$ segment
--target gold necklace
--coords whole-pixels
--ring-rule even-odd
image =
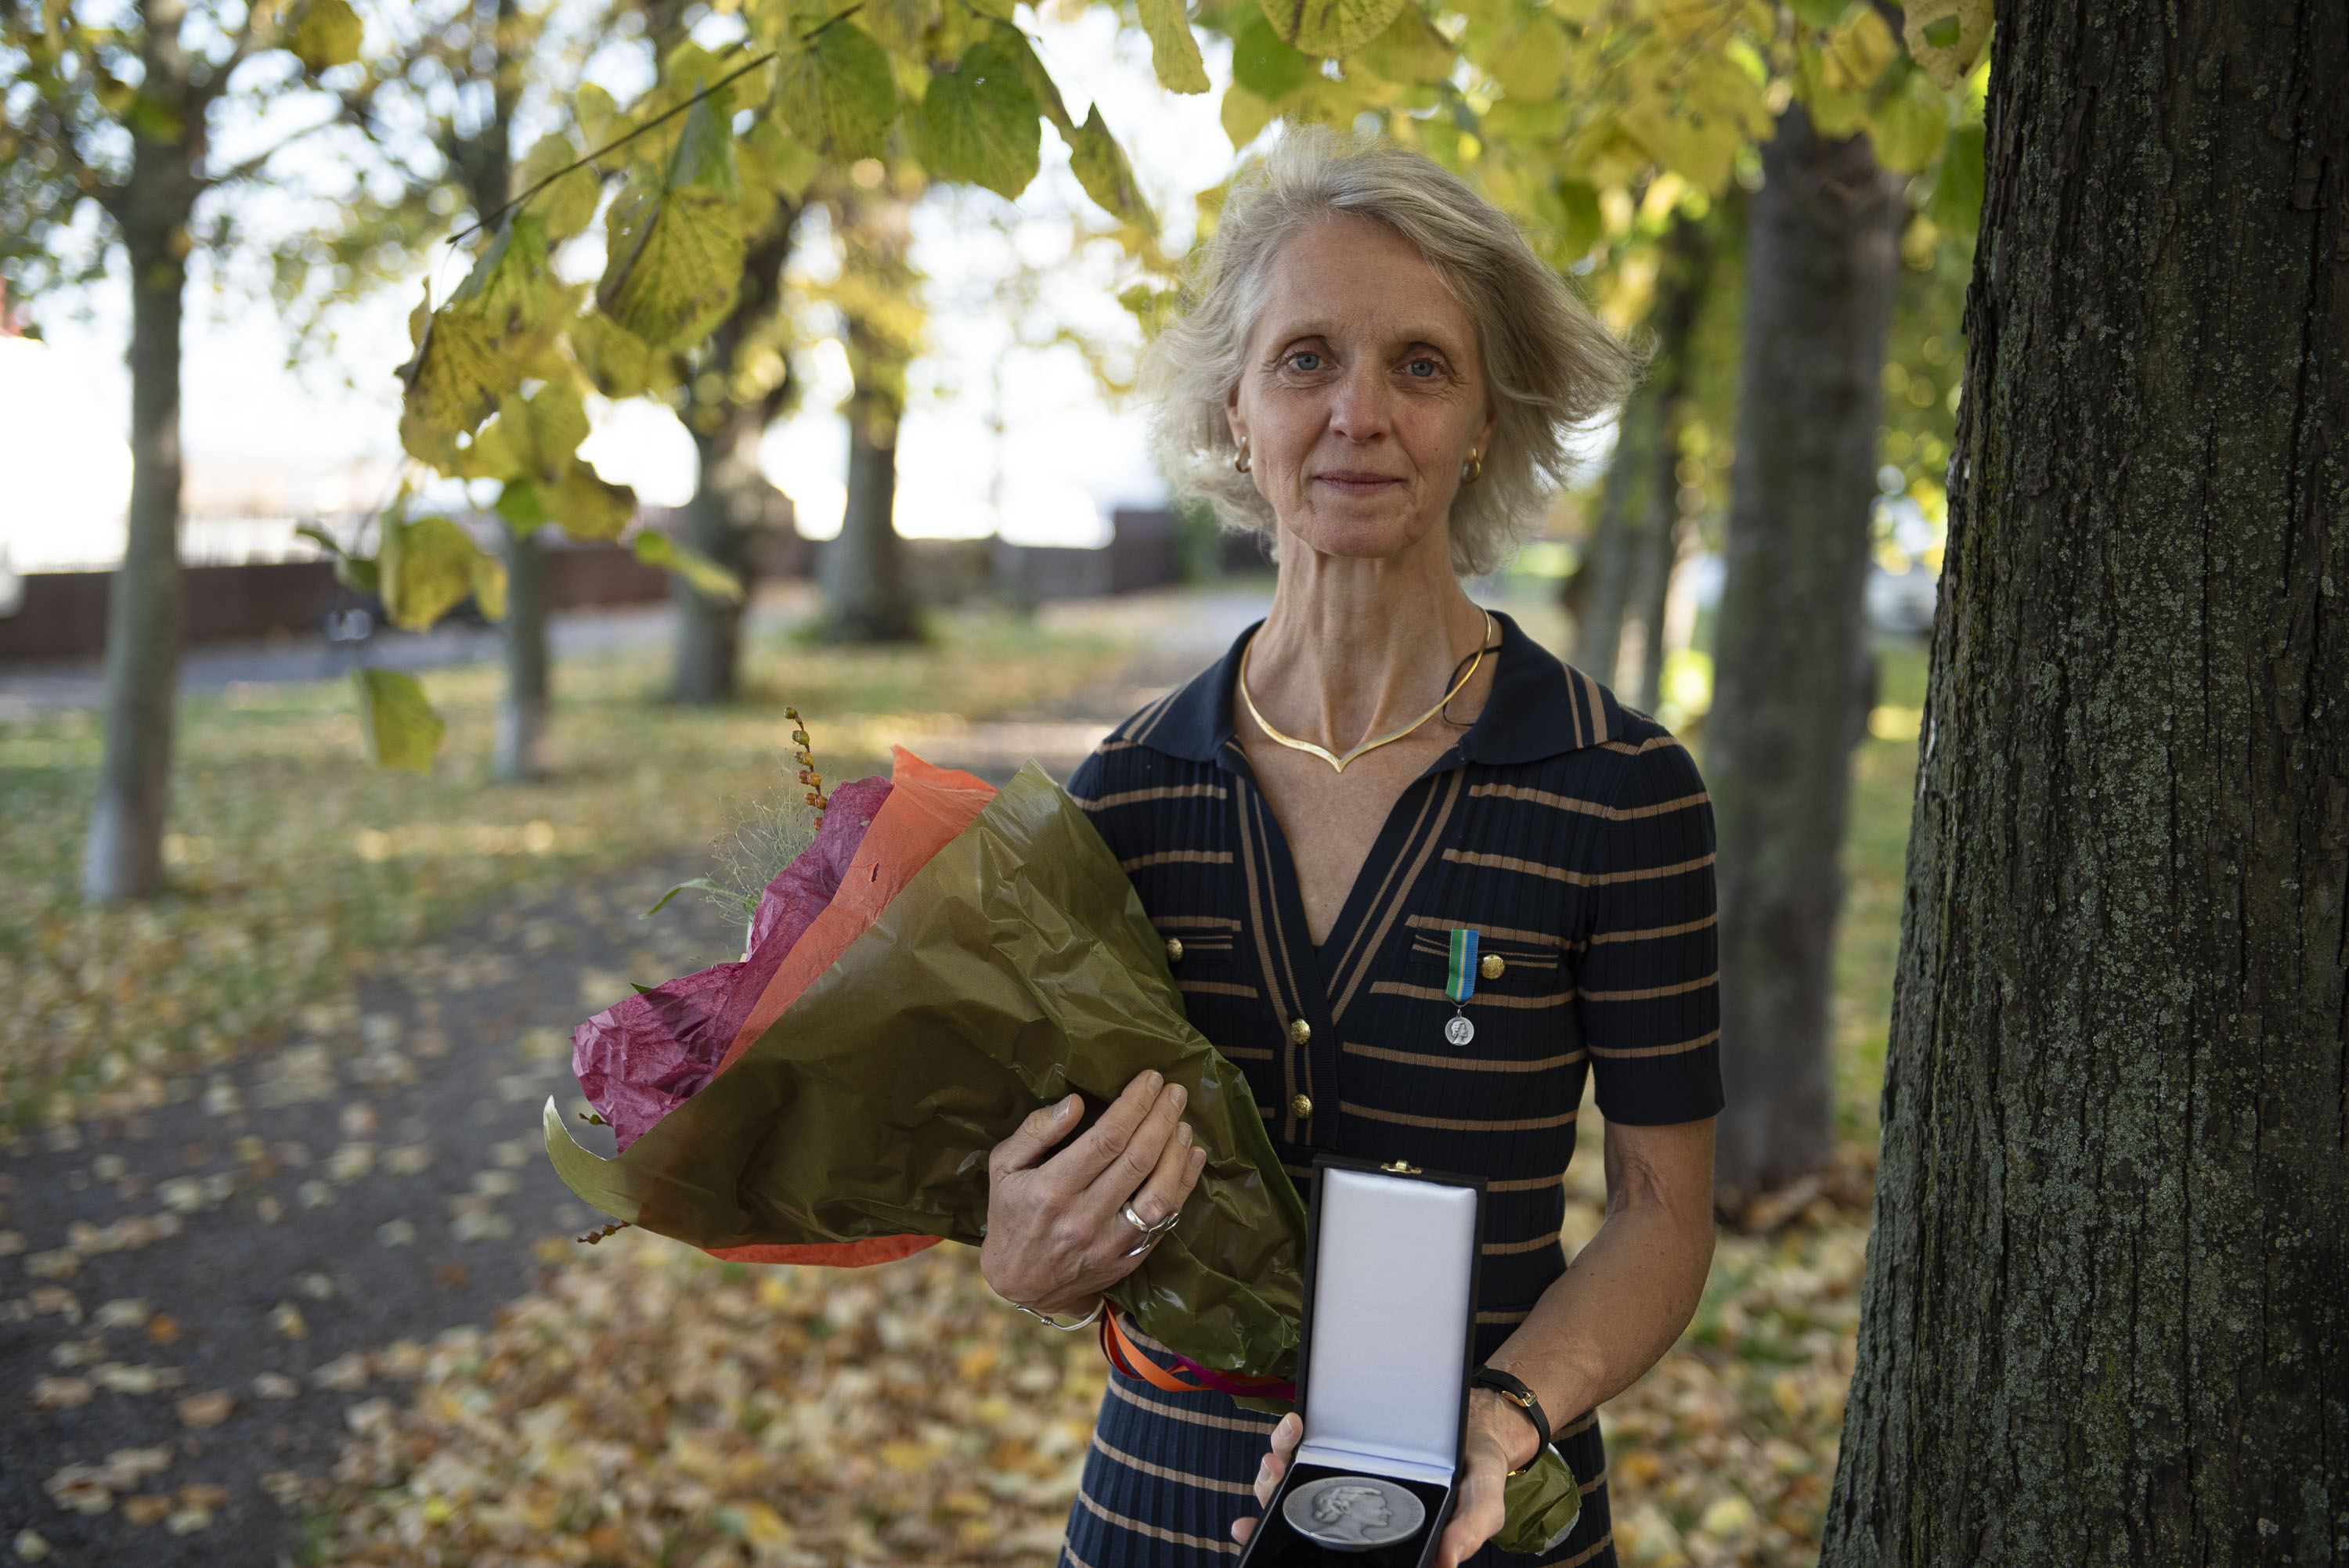
[[[1257,707],[1248,688],[1247,672],[1255,638],[1252,634],[1243,655],[1237,683],[1241,696],[1249,716],[1268,738],[1286,748],[1311,754],[1329,763],[1340,775],[1346,766],[1366,753],[1405,738],[1440,713],[1470,682],[1480,665],[1494,626],[1489,612],[1484,612],[1484,625],[1477,651],[1465,672],[1439,702],[1412,722],[1386,735],[1365,741],[1340,756],[1314,743],[1287,735],[1270,725]]]

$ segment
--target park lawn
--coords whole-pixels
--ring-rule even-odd
[[[1105,1380],[1090,1336],[1057,1336],[991,1300],[969,1251],[950,1245],[873,1272],[741,1268],[655,1237],[626,1233],[596,1248],[542,1242],[546,1284],[487,1330],[460,1330],[409,1363],[419,1381],[405,1401],[372,1401],[314,1519],[316,1560],[356,1564],[593,1563],[722,1568],[895,1563],[1050,1563]],[[1663,1363],[1604,1409],[1617,1543],[1623,1562],[1659,1567],[1815,1564],[1854,1351],[1915,746],[1903,733],[1922,700],[1922,651],[1887,647],[1881,712],[1857,758],[1836,1027],[1837,1166],[1779,1199],[1754,1231],[1723,1233],[1696,1322]],[[1598,1229],[1604,1198],[1596,1113],[1588,1107],[1564,1240],[1571,1250]]]
[[[881,651],[822,649],[789,634],[766,634],[750,652],[751,698],[709,711],[663,704],[667,651],[616,651],[564,659],[556,666],[552,778],[504,786],[485,779],[501,672],[482,665],[426,673],[423,685],[450,724],[433,776],[376,771],[365,763],[347,681],[234,686],[181,703],[168,856],[171,889],[153,904],[116,911],[84,907],[75,884],[100,746],[97,714],[73,710],[0,723],[0,1137],[188,1096],[201,1069],[301,1035],[357,1049],[353,977],[491,903],[658,857],[688,867],[749,802],[782,789],[786,702],[810,718],[820,766],[834,780],[884,769],[888,739],[957,722],[1049,716],[1076,694],[1113,683],[1132,647],[1119,634],[977,613],[939,615],[929,645]]]

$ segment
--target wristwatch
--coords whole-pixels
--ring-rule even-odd
[[[1521,1411],[1535,1428],[1538,1440],[1535,1454],[1526,1463],[1509,1471],[1509,1476],[1523,1474],[1539,1461],[1543,1451],[1551,1446],[1553,1430],[1537,1396],[1528,1385],[1510,1373],[1486,1366],[1478,1368],[1471,1378],[1472,1387],[1489,1388]]]

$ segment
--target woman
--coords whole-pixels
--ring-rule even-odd
[[[1617,398],[1633,365],[1502,215],[1425,158],[1388,145],[1294,134],[1234,190],[1195,276],[1189,312],[1154,346],[1161,451],[1170,471],[1234,522],[1274,534],[1279,578],[1271,613],[1215,667],[1122,725],[1071,780],[1163,934],[1194,1022],[1247,1074],[1286,1165],[1302,1183],[1317,1150],[1484,1175],[1489,1180],[1476,1355],[1531,1390],[1542,1418],[1485,1387],[1474,1393],[1458,1504],[1439,1562],[1612,1563],[1602,1449],[1592,1412],[1660,1358],[1692,1315],[1710,1263],[1713,1118],[1719,1108],[1711,812],[1691,760],[1667,733],[1468,600],[1458,579],[1487,569],[1565,465],[1562,437]],[[1039,1314],[1089,1314],[1188,1194],[1202,1162],[1180,1120],[1181,1092],[1144,1075],[1086,1136],[1065,1147],[1076,1103],[1044,1110],[995,1150],[984,1274],[1004,1297]],[[1075,1568],[1230,1561],[1302,1437],[1214,1393],[1173,1394],[1113,1372],[1064,1549]],[[1485,1544],[1501,1524],[1504,1478],[1536,1455],[1546,1423],[1585,1489],[1583,1514],[1566,1540],[1537,1559],[1505,1558]],[[1568,1271],[1559,1244],[1565,1173],[1587,1073],[1607,1119],[1608,1218]],[[1465,1004],[1451,999],[1450,930],[1476,929],[1483,958]]]

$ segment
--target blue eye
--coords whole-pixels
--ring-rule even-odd
[[[1425,357],[1419,357],[1407,362],[1406,368],[1408,373],[1418,378],[1429,378],[1438,374],[1439,368],[1433,360]]]
[[[1310,372],[1318,369],[1320,365],[1320,356],[1309,351],[1301,351],[1291,356],[1291,367],[1305,372]]]

